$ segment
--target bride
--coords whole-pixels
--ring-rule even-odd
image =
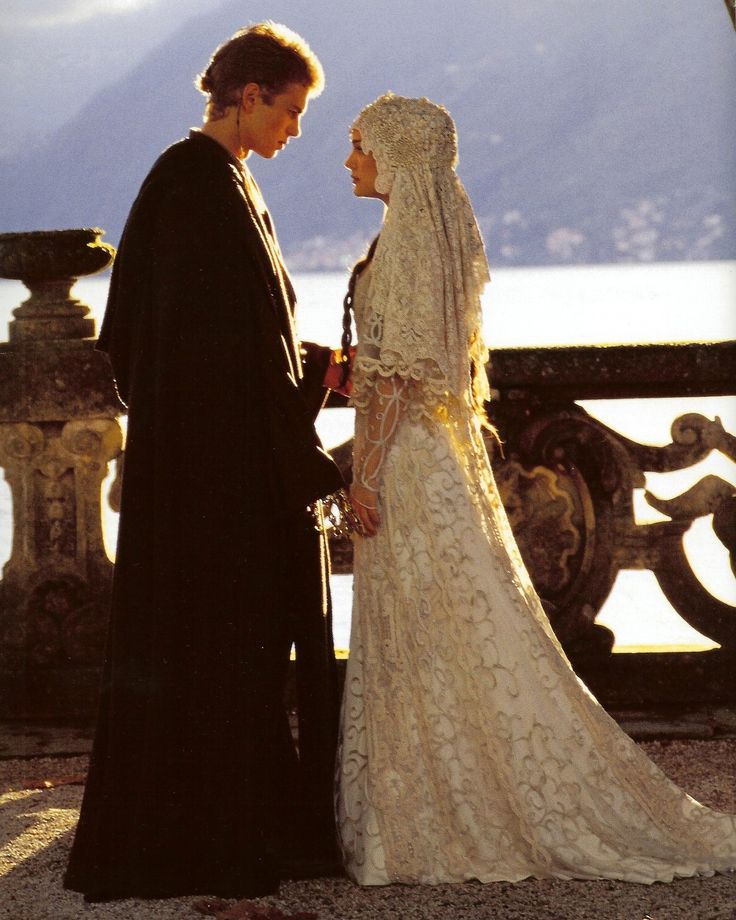
[[[346,161],[357,196],[380,198],[387,206],[380,236],[354,270],[346,302],[344,353],[350,344],[350,307],[354,308],[358,337],[351,398],[357,411],[351,498],[365,533],[355,541],[355,589],[352,630],[342,715],[337,801],[339,832],[347,872],[359,884],[517,881],[526,878],[607,878],[646,883],[736,868],[736,818],[707,809],[675,786],[612,721],[571,669],[529,580],[500,502],[482,440],[483,404],[488,397],[479,297],[489,277],[483,246],[468,198],[456,174],[456,132],[448,112],[429,101],[386,94],[364,109],[352,127],[352,151]]]

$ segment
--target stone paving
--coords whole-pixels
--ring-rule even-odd
[[[736,920],[736,875],[678,880],[668,885],[645,886],[615,882],[545,881],[529,880],[516,884],[499,883],[360,889],[344,878],[283,883],[279,897],[219,906],[211,915],[222,920],[315,915],[319,920]],[[60,884],[77,818],[87,760],[85,735],[72,729],[63,738],[39,728],[34,736],[4,732],[0,746],[0,916],[4,920],[177,920],[202,918],[194,906],[203,899],[194,897],[155,901],[132,900],[87,906],[80,895],[64,891]],[[641,742],[643,747],[665,772],[696,798],[722,811],[736,811],[736,739]],[[65,748],[68,756],[60,756],[59,748]]]

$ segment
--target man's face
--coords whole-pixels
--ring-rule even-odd
[[[300,120],[307,108],[310,89],[298,83],[288,84],[284,91],[271,97],[271,104],[265,102],[262,95],[258,95],[254,103],[243,138],[248,148],[265,158],[271,158],[288,143],[289,138],[300,136]]]

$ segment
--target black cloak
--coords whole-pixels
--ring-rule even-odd
[[[94,898],[157,897],[202,893],[241,897],[274,891],[286,861],[326,852],[334,845],[331,794],[338,707],[324,536],[316,530],[305,506],[343,485],[337,469],[313,430],[329,351],[312,345],[299,350],[293,328],[294,297],[267,214],[256,207],[259,196],[247,171],[217,142],[197,131],[162,154],[145,180],[129,216],[114,267],[99,346],[109,354],[121,399],[130,407],[111,619],[99,718],[86,790],[65,884]],[[292,742],[283,698],[291,643],[296,644],[299,721],[299,756]]]

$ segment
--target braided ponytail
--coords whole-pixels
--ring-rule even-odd
[[[352,343],[352,314],[354,310],[354,292],[358,276],[371,261],[374,255],[378,240],[378,235],[371,243],[365,256],[353,265],[348,284],[348,289],[343,301],[343,314],[342,323],[343,331],[341,341],[341,356],[342,372],[341,387],[346,385],[350,375],[350,347]]]

